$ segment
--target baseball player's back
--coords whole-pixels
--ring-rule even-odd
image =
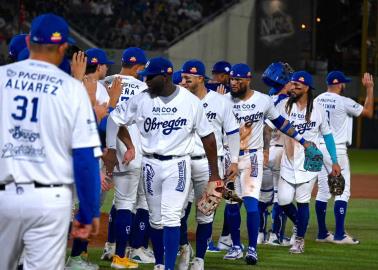
[[[30,37],[30,59],[20,62],[0,67],[0,104],[1,108],[0,145],[2,152],[0,159],[0,217],[0,246],[3,251],[0,255],[0,269],[16,269],[17,261],[23,248],[25,250],[23,264],[25,269],[63,269],[68,228],[71,216],[72,198],[71,185],[75,177],[79,194],[80,208],[73,226],[73,235],[84,238],[89,236],[93,219],[99,215],[99,196],[100,182],[97,156],[101,154],[97,128],[90,102],[84,86],[59,69],[57,65],[62,61],[68,40],[68,26],[62,18],[51,14],[44,14],[33,20]]]
[[[350,98],[342,96],[338,94],[329,92],[326,92],[319,95],[315,100],[318,104],[322,105],[326,113],[328,121],[332,131],[336,144],[344,144],[351,145],[352,141],[353,118],[360,115],[364,107]]]

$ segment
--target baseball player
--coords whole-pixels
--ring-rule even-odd
[[[116,210],[115,224],[115,255],[113,258],[111,266],[114,268],[136,268],[138,265],[126,256],[125,251],[128,241],[135,249],[128,256],[138,262],[145,263],[154,263],[154,260],[143,246],[146,232],[148,228],[148,208],[145,197],[141,175],[142,158],[141,153],[141,145],[140,132],[135,124],[128,127],[129,132],[134,145],[135,159],[128,164],[123,163],[123,158],[128,149],[124,145],[121,140],[117,139],[116,146],[116,152],[119,165],[113,174],[113,179],[115,187],[114,202]],[[138,72],[144,69],[147,59],[143,50],[136,47],[130,47],[123,52],[122,59],[122,68],[117,77],[121,78],[122,82],[122,92],[119,98],[119,102],[126,101],[132,97],[138,95],[147,89],[147,84],[137,79]],[[114,244],[106,243],[104,253],[102,257],[111,257]],[[105,79],[105,82],[115,77],[115,75]],[[132,214],[136,210],[136,214],[133,221]],[[132,231],[132,223],[136,225]],[[134,233],[133,237],[130,232]]]
[[[189,60],[182,65],[182,82],[183,86],[193,93],[200,99],[207,117],[213,126],[217,144],[218,166],[221,178],[224,176],[223,169],[223,160],[224,156],[223,141],[223,130],[226,134],[231,156],[231,164],[229,169],[225,174],[228,178],[233,179],[236,177],[238,171],[237,164],[240,145],[239,126],[233,113],[230,101],[224,96],[213,91],[208,91],[205,86],[205,66],[200,60]],[[206,189],[209,177],[209,167],[203,144],[198,136],[196,136],[194,150],[191,156],[191,176],[194,189],[196,205],[199,200]],[[191,266],[190,270],[204,270],[204,258],[206,251],[208,241],[211,237],[212,231],[213,214],[207,216],[197,209],[196,218],[198,224],[196,234],[196,254]],[[179,264],[179,270],[188,270],[189,262],[184,260],[183,264]]]
[[[116,162],[115,157],[114,142],[117,132],[116,126],[136,124],[141,134],[143,176],[150,215],[151,235],[155,258],[155,269],[173,270],[179,245],[180,229],[180,217],[189,191],[191,170],[189,154],[193,151],[195,143],[194,139],[195,131],[201,137],[209,163],[211,175],[209,181],[215,181],[213,187],[222,183],[219,176],[217,162],[216,142],[212,127],[207,119],[199,100],[187,90],[172,83],[173,68],[170,61],[161,57],[157,57],[150,60],[140,75],[146,78],[148,90],[126,101],[119,104],[109,117],[107,131],[107,144],[110,149],[107,154],[105,164],[111,173]]]
[[[249,243],[248,250],[245,259],[248,264],[256,264],[258,260],[256,249],[259,224],[259,220],[258,201],[261,187],[263,163],[263,127],[265,118],[271,120],[275,127],[287,135],[293,138],[305,147],[309,147],[310,143],[304,140],[285,118],[280,115],[276,109],[272,100],[270,97],[255,90],[249,88],[251,73],[249,66],[245,64],[237,64],[232,67],[230,74],[231,78],[231,91],[227,96],[232,102],[233,106],[233,110],[240,125],[240,134],[241,140],[239,158],[239,167],[240,173],[236,181],[236,189],[242,198],[247,212],[247,224]],[[233,246],[224,257],[224,259],[233,260],[244,257],[240,242],[240,209],[238,204],[232,204],[227,215],[230,222],[230,227]]]
[[[259,210],[260,214],[260,226],[258,240],[258,244],[264,243],[267,240],[267,244],[274,245],[288,245],[289,241],[284,236],[286,220],[286,216],[283,212],[278,203],[277,194],[277,188],[280,175],[280,168],[283,149],[283,137],[280,131],[277,130],[268,119],[264,128],[264,159],[267,154],[267,161],[264,160],[264,164],[262,185],[260,192]],[[290,87],[290,81],[293,71],[289,64],[280,62],[270,64],[263,74],[262,79],[265,84],[271,87],[268,95],[272,97],[275,106],[288,97],[287,92]],[[273,202],[272,215],[272,229],[268,239],[266,237],[266,209]],[[296,209],[293,203],[290,205],[292,221],[296,224]]]
[[[328,231],[325,220],[327,203],[331,196],[329,192],[327,181],[327,170],[330,171],[331,165],[331,160],[326,151],[326,146],[324,140],[320,140],[320,149],[323,153],[324,157],[324,166],[318,177],[318,191],[315,206],[318,224],[318,229],[317,242],[331,242],[339,244],[357,244],[360,242],[353,238],[346,233],[344,227],[344,223],[347,210],[347,205],[350,195],[350,169],[347,148],[352,142],[352,133],[353,117],[363,117],[372,118],[374,109],[373,107],[374,100],[373,93],[374,83],[373,78],[370,74],[365,73],[362,79],[362,83],[366,89],[367,93],[364,106],[361,105],[349,98],[342,96],[347,84],[352,80],[347,77],[340,71],[333,71],[328,74],[326,81],[328,87],[327,92],[320,94],[315,100],[318,104],[322,105],[326,113],[328,121],[335,139],[337,156],[345,181],[345,188],[343,194],[335,197],[334,211],[335,217],[335,235]]]
[[[110,98],[106,88],[98,81],[104,79],[108,70],[108,65],[114,64],[114,62],[108,60],[106,53],[101,49],[93,48],[88,50],[84,53],[87,57],[87,63],[85,72],[84,85],[89,86],[87,85],[92,84],[96,87],[92,87],[94,91],[92,95],[90,86],[86,88],[91,99],[91,95],[95,100],[92,105],[94,106],[94,110],[96,111],[95,106],[101,105],[105,107],[105,112],[109,102]],[[76,238],[73,239],[73,243],[70,256],[66,263],[66,269],[78,269],[93,270],[99,269],[99,266],[88,261],[86,256],[82,256],[82,253],[87,254],[88,246],[89,241]],[[105,142],[105,135],[101,130],[99,134],[101,141]],[[103,191],[102,195],[103,197],[105,193]],[[102,198],[103,201],[106,198]]]
[[[95,119],[87,93],[82,84],[56,67],[61,63],[70,38],[68,26],[64,19],[53,14],[43,14],[32,21],[30,35],[27,40],[30,51],[30,59],[5,66],[0,68],[1,86],[0,96],[1,108],[5,111],[1,114],[0,145],[2,152],[0,159],[0,200],[1,204],[0,215],[0,242],[3,247],[0,257],[0,269],[16,269],[17,259],[23,248],[25,252],[23,264],[25,269],[63,269],[68,229],[71,216],[72,194],[70,186],[75,178],[80,203],[78,213],[72,227],[73,237],[87,238],[93,229],[95,235],[98,231],[100,183],[99,162],[98,158],[101,154],[100,144]]]
[[[317,178],[318,172],[308,171],[304,168],[305,158],[304,154],[300,146],[290,138],[284,137],[284,151],[281,163],[281,173],[278,185],[278,202],[285,212],[290,203],[295,199],[297,203],[298,212],[297,215],[297,232],[294,243],[288,252],[298,254],[304,252],[304,239],[309,219],[309,203],[313,186]],[[291,123],[306,140],[310,140],[317,145],[320,137],[322,135],[327,145],[327,149],[332,157],[332,175],[340,175],[340,167],[337,162],[335,143],[324,112],[323,108],[313,101],[312,90],[312,76],[305,71],[298,71],[293,74],[291,80],[291,88],[289,91],[290,98],[285,100],[278,105],[280,111]]]
[[[212,77],[210,82],[205,85],[209,89],[213,89],[221,94],[227,94],[230,90],[230,78],[231,64],[226,61],[222,60],[215,63],[212,68]],[[223,215],[224,215],[222,230],[221,234],[219,238],[217,246],[215,246],[212,239],[209,243],[207,251],[212,252],[218,252],[221,250],[228,250],[232,246],[232,242],[230,233],[228,225],[228,222],[226,222],[226,215],[228,208],[229,203],[227,200],[226,203]],[[224,158],[224,164],[226,164],[226,157],[228,157],[228,147],[225,141],[224,150],[225,153]]]

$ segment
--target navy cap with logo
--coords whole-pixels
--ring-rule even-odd
[[[18,55],[23,49],[27,47],[26,42],[26,40],[27,34],[21,34],[14,36],[11,40],[8,47],[8,52],[10,57],[15,60],[17,59]]]
[[[232,67],[230,63],[226,61],[219,61],[215,63],[212,69],[212,73],[222,73],[229,74],[231,70],[231,66]]]
[[[201,76],[206,77],[206,70],[205,65],[201,61],[194,59],[193,59],[185,62],[182,67],[182,73]]]
[[[137,47],[129,47],[123,51],[122,59],[122,63],[129,64],[141,64],[143,65],[147,63],[147,58],[145,54],[144,50],[141,49]]]
[[[101,49],[97,48],[93,48],[86,50],[85,53],[87,56],[87,64],[92,65],[109,65],[114,64],[114,62],[109,60],[108,59],[105,51]]]
[[[62,44],[67,42],[71,44],[75,42],[69,35],[69,28],[67,22],[61,17],[51,13],[47,13],[39,16],[34,19],[31,24],[30,39],[31,43],[44,44]]]
[[[314,89],[313,84],[313,79],[310,73],[309,73],[305,71],[296,71],[298,72],[294,72],[291,78],[291,81],[294,82],[298,82],[303,84],[309,87],[311,88],[309,89]]]
[[[180,69],[179,71],[175,71],[172,76],[172,80],[174,84],[179,84],[182,80],[182,72]]]
[[[333,71],[329,72],[326,79],[327,85],[333,85],[343,83],[347,83],[351,82],[351,78],[347,77],[343,72],[339,71]]]
[[[251,78],[251,70],[249,66],[247,64],[239,63],[240,64],[236,64],[231,68],[230,75],[233,78],[247,78],[247,79]]]
[[[167,59],[163,57],[154,57],[156,58],[152,58],[145,64],[145,69],[137,73],[142,76],[159,75],[164,75],[169,74],[167,75],[172,75],[173,71],[173,66],[171,62]]]

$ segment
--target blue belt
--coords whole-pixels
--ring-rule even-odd
[[[206,155],[202,155],[200,156],[191,156],[191,160],[199,160],[207,158],[207,156]]]
[[[33,184],[35,188],[46,188],[61,187],[64,185],[62,184],[51,184],[47,185],[39,183],[34,181],[35,182],[33,182],[29,184]],[[4,191],[6,187],[6,184],[0,184],[0,191]]]
[[[150,158],[154,158],[162,161],[171,160],[175,158],[181,157],[179,156],[172,156],[174,155],[165,156],[157,154],[153,153],[155,154],[145,155],[145,157]]]
[[[245,154],[257,152],[257,149],[247,149],[243,150],[240,150],[239,152],[239,156],[241,156]]]

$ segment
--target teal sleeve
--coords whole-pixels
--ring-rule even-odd
[[[324,135],[323,136],[326,146],[327,150],[329,153],[331,157],[332,162],[333,164],[337,163],[337,160],[336,147],[334,139],[332,133]]]

